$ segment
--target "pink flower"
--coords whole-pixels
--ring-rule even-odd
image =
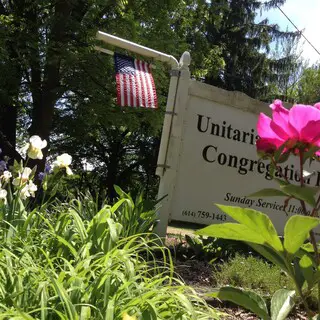
[[[317,102],[314,106],[315,108],[320,109],[320,102]]]
[[[259,139],[258,139],[256,143],[257,149],[257,150],[263,154],[273,154],[276,149],[277,149],[274,143],[271,143],[270,140],[261,138]]]
[[[270,106],[272,110],[272,119],[262,113],[259,116],[257,127],[258,134],[260,138],[257,141],[257,150],[261,152],[269,152],[278,148],[286,142],[287,144],[287,149],[296,148],[298,144],[306,150],[312,146],[320,146],[320,103],[315,104],[314,106],[298,104],[293,106],[290,110],[284,108],[280,100],[275,100]],[[320,156],[320,150],[316,153]]]

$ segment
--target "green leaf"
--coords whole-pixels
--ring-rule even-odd
[[[54,237],[62,244],[69,249],[72,254],[76,259],[78,255],[77,252],[73,246],[66,240],[62,237],[57,234],[56,234],[49,232],[47,233],[51,234]]]
[[[307,252],[314,252],[314,250],[313,245],[309,242],[304,244],[301,246],[301,250],[302,249]]]
[[[246,291],[239,288],[229,287],[223,287],[214,292],[208,294],[208,296],[221,299],[221,300],[225,300],[230,301],[249,310],[253,312],[264,320],[270,319],[267,308],[266,304],[263,298],[254,292],[252,291]]]
[[[300,259],[299,264],[300,268],[305,280],[307,281],[309,289],[310,288],[312,288],[314,284],[314,280],[313,263],[311,257],[306,254]]]
[[[122,198],[129,199],[132,203],[133,201],[133,200],[130,195],[124,192],[119,186],[115,185],[114,184],[114,188],[116,192],[120,197],[121,200]]]
[[[252,232],[250,229],[243,225],[235,223],[226,223],[222,224],[211,225],[195,232],[195,234],[226,239],[242,241],[250,242],[260,244],[265,244],[265,240],[260,234],[256,232]]]
[[[314,207],[316,206],[316,202],[314,197],[316,193],[317,193],[319,189],[317,188],[305,186],[302,187],[297,185],[287,184],[289,185],[284,185],[280,186],[283,192],[290,196],[292,196],[297,199],[302,200],[309,204],[310,206]]]
[[[127,201],[127,199],[123,198],[121,199],[114,204],[111,209],[111,212],[114,213],[121,207],[123,203]]]
[[[274,320],[285,320],[292,309],[294,305],[294,301],[295,291],[291,290],[283,289],[279,289],[281,290],[276,291],[273,296],[271,300],[271,319]]]
[[[249,229],[251,234],[255,234],[258,238],[263,238],[265,243],[269,245],[273,248],[278,251],[283,251],[283,247],[275,228],[270,219],[267,215],[260,212],[252,209],[236,207],[230,206],[218,205],[218,208],[230,216],[235,220]],[[260,244],[264,243],[258,242],[246,240],[247,241]]]
[[[282,196],[287,197],[287,194],[280,190],[271,188],[266,188],[249,195],[248,197],[271,197]]]
[[[317,284],[320,280],[320,268],[319,265],[315,271],[313,278],[313,284]]]
[[[89,320],[91,317],[91,310],[90,306],[82,306],[81,308],[80,319],[78,320]]]
[[[142,319],[151,320],[158,320],[159,318],[159,316],[157,312],[157,309],[152,302],[147,300],[146,303],[148,305],[148,309],[143,312],[142,317],[143,315]]]
[[[279,183],[280,186],[290,185],[289,184],[286,180],[284,180],[278,178],[274,178],[273,180]]]
[[[291,153],[290,152],[286,152],[280,155],[282,156],[279,157],[277,162],[278,164],[283,163],[287,161]]]
[[[36,319],[24,312],[18,311],[19,316],[18,314],[18,316],[13,316],[8,319],[12,320],[34,320]]]
[[[293,261],[294,273],[295,277],[295,281],[297,285],[301,290],[305,282],[305,278],[304,277],[301,269],[299,265],[299,258],[295,257],[295,259]]]
[[[53,278],[51,278],[51,280],[53,284],[53,286],[61,301],[63,305],[66,310],[68,315],[68,319],[73,320],[78,320],[79,318],[75,307],[72,303],[69,296],[68,295],[67,291],[64,289],[63,284],[59,282],[59,279],[57,280]]]
[[[306,240],[309,236],[309,232],[314,228],[319,225],[320,221],[318,218],[295,215],[290,217],[285,226],[284,231],[284,247],[287,252],[292,256],[296,253]]]
[[[247,244],[255,250],[255,251],[259,253],[271,262],[276,265],[280,267],[282,270],[287,271],[287,268],[282,256],[283,255],[279,255],[277,252],[266,246],[261,245],[247,242]]]
[[[114,320],[115,303],[114,299],[110,299],[108,302],[108,304],[106,309],[105,318],[103,319],[108,320]]]
[[[287,145],[286,141],[285,143],[284,143],[278,148],[274,154],[274,158],[276,163],[279,163],[280,158],[283,157],[283,152]]]

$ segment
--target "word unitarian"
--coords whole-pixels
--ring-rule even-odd
[[[241,175],[245,175],[251,172],[257,173],[263,176],[267,180],[272,180],[273,177],[270,174],[270,165],[258,160],[254,160],[232,154],[227,154],[223,152],[220,152],[218,146],[214,145],[208,145],[203,148],[202,156],[205,161],[209,163],[214,163],[219,165],[237,169],[237,173]],[[240,130],[236,128],[224,121],[220,124],[213,122],[210,117],[199,114],[197,116],[197,129],[200,133],[204,133],[226,139],[255,146],[255,142],[258,137],[255,133],[254,129],[247,131]],[[300,182],[300,175],[293,165],[288,164],[283,167],[279,166],[275,173],[275,177],[280,178],[284,176],[291,181]],[[305,183],[311,185],[320,186],[320,173],[318,170],[316,173],[307,179],[305,179]]]

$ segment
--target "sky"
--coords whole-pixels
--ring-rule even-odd
[[[300,30],[304,30],[303,33],[306,37],[318,50],[320,53],[320,25],[319,21],[320,7],[320,0],[287,0],[285,4],[281,8],[284,12]],[[267,17],[270,23],[275,23],[279,25],[282,30],[296,31],[292,25],[282,13],[279,9],[273,9],[266,12],[263,12],[261,18],[259,13],[258,15],[259,19]],[[320,60],[320,56],[302,37],[299,44],[302,51],[302,56],[312,64]]]

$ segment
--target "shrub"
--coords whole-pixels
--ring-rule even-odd
[[[290,289],[294,289],[294,283],[284,274],[278,266],[271,265],[264,260],[251,256],[246,257],[237,254],[233,259],[219,266],[219,269],[215,268],[214,277],[217,283],[218,287],[228,285],[239,287],[246,289],[252,289],[266,296],[271,296],[279,289],[285,288]]]
[[[238,253],[240,253],[243,255],[247,255],[252,254],[252,250],[249,246],[244,243],[240,243],[235,241],[229,240],[210,237],[205,237],[193,235],[193,236],[186,235],[185,238],[188,245],[191,251],[189,255],[201,260],[203,259],[212,262],[218,262],[225,261],[233,257]]]

